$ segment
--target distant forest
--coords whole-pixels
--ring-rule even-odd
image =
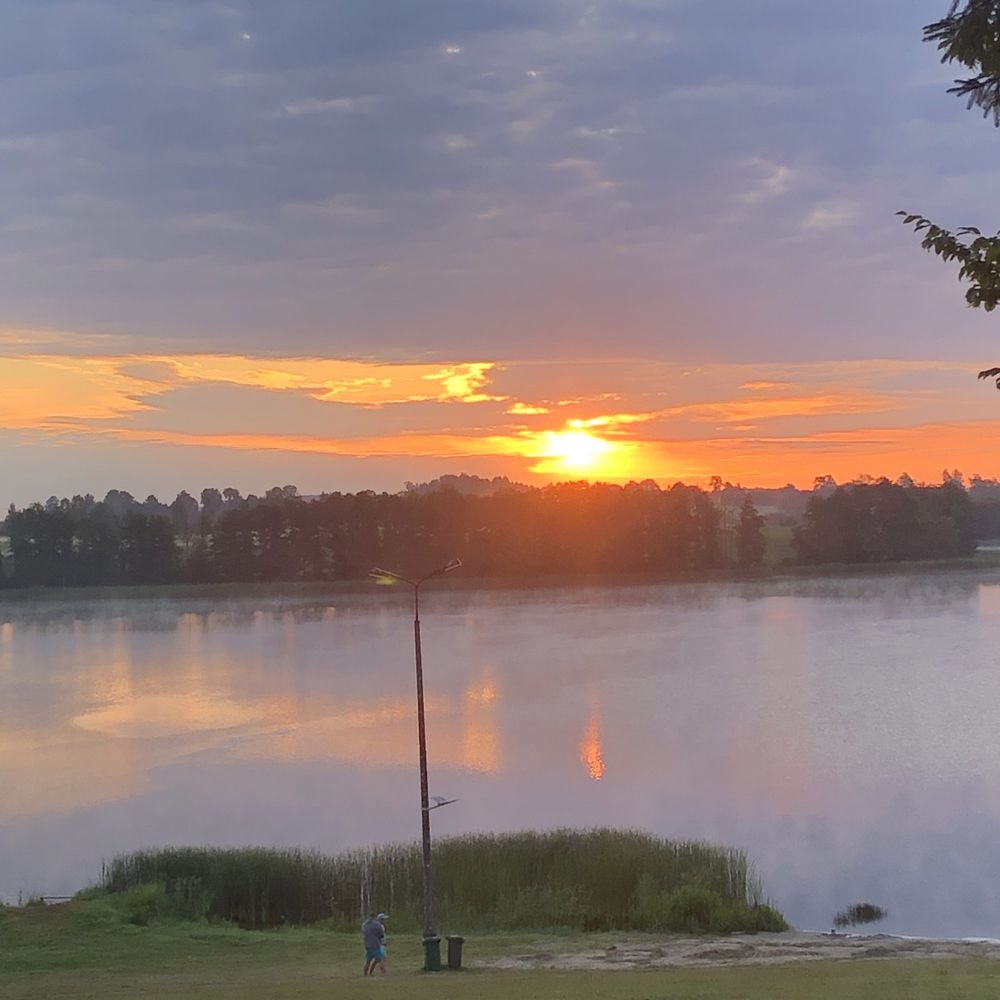
[[[227,582],[361,580],[374,565],[404,573],[420,573],[459,556],[469,576],[531,578],[593,574],[697,575],[714,570],[755,570],[766,558],[769,532],[784,531],[791,538],[798,563],[872,563],[967,556],[976,549],[977,539],[1000,537],[1000,483],[978,479],[966,486],[958,474],[947,474],[939,486],[918,485],[909,480],[861,480],[841,486],[821,476],[813,490],[747,490],[715,479],[709,491],[679,483],[664,490],[651,480],[624,486],[572,482],[538,488],[468,476],[450,476],[394,494],[367,491],[302,497],[294,486],[274,487],[259,497],[209,487],[197,499],[182,491],[170,504],[112,489],[101,501],[86,494],[8,510],[0,543],[0,587]]]

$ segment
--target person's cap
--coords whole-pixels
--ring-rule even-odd
[[[389,918],[387,913],[381,913],[381,912],[377,914],[377,919],[382,920]]]

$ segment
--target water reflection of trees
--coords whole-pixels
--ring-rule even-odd
[[[313,603],[295,603],[296,597],[272,599],[264,609],[250,597],[213,607],[192,607],[185,599],[155,601],[129,600],[116,602],[96,601],[41,601],[30,604],[17,603],[7,607],[1,616],[8,620],[0,623],[0,630],[28,634],[40,634],[63,631],[67,629],[136,633],[190,631],[194,628],[201,631],[213,628],[241,629],[259,627],[290,620],[296,624],[324,622],[337,613],[325,598],[309,598]],[[0,631],[0,643],[6,633]]]

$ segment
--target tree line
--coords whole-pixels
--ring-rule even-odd
[[[841,563],[871,563],[942,559],[972,555],[976,548],[979,522],[976,506],[958,478],[947,478],[940,486],[917,486],[907,478],[895,484],[886,479],[820,488],[808,501],[803,522],[796,532],[795,539],[799,561],[806,564]]]
[[[577,482],[536,488],[508,485],[486,495],[464,495],[455,490],[335,493],[304,499],[293,486],[275,487],[262,496],[243,497],[235,490],[204,489],[199,501],[184,491],[167,506],[152,496],[141,502],[125,492],[113,490],[101,501],[87,495],[8,509],[0,579],[9,587],[222,582],[325,581],[361,579],[378,564],[402,573],[419,573],[459,556],[471,576],[528,578],[559,575],[645,573],[696,573],[727,566],[754,567],[764,558],[763,520],[748,499],[735,515],[727,519],[705,491],[679,483],[665,490],[648,480],[623,486]]]
[[[9,508],[0,542],[0,585],[10,587],[227,582],[340,581],[363,579],[375,565],[405,574],[419,574],[459,556],[470,576],[532,578],[597,574],[696,575],[719,569],[752,570],[766,559],[765,519],[745,493],[740,504],[735,486],[710,492],[680,483],[666,489],[649,480],[624,486],[574,482],[535,488],[500,481],[492,492],[410,486],[403,493],[331,493],[304,499],[294,486],[274,487],[261,496],[242,497],[237,489],[204,489],[198,500],[183,491],[168,505],[151,496],[140,502],[124,491],[112,490],[100,501],[89,495]],[[975,550],[977,538],[1000,537],[1000,489],[986,491],[985,480],[967,488],[957,474],[936,486],[918,485],[905,476],[896,481],[864,479],[839,487],[828,477],[817,480],[793,535],[798,562],[805,564],[890,562],[967,556]],[[984,502],[972,502],[978,490]]]

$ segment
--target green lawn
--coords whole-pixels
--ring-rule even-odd
[[[485,1000],[809,1000],[991,1000],[1000,995],[1000,963],[977,959],[891,961],[881,960],[715,969],[587,972],[515,971],[474,968],[476,961],[540,951],[568,951],[592,946],[604,939],[499,933],[466,941],[466,957],[474,966],[461,972],[422,973],[420,940],[414,935],[391,937],[389,975],[369,982],[359,975],[362,962],[359,936],[312,930],[245,932],[227,927],[187,924],[128,925],[104,902],[81,902],[60,906],[0,911],[0,995],[6,1000],[62,1000],[66,998],[156,998],[160,1000],[301,1000],[379,996],[415,1000],[478,998]]]

